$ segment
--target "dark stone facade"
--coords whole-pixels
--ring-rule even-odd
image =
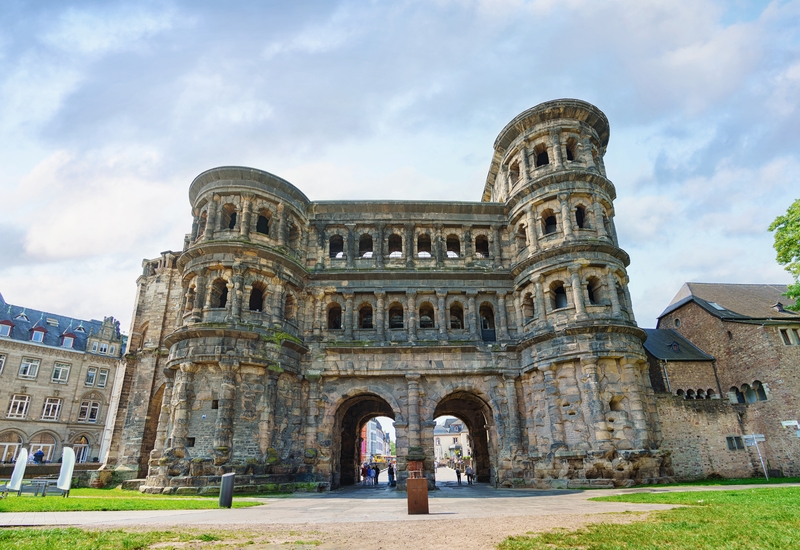
[[[109,460],[120,471],[148,475],[144,490],[169,492],[216,485],[222,472],[237,471],[237,485],[253,488],[325,489],[355,482],[359,427],[375,415],[393,417],[397,432],[398,482],[405,485],[407,460],[423,460],[426,474],[432,476],[434,419],[446,413],[462,418],[470,432],[478,481],[514,486],[609,486],[664,479],[671,475],[669,454],[660,451],[660,427],[642,343],[645,336],[634,321],[627,285],[628,255],[619,248],[613,222],[615,191],[602,164],[610,130],[603,112],[580,100],[556,100],[525,111],[506,126],[497,139],[481,202],[347,201],[312,202],[286,180],[256,169],[225,167],[206,171],[192,182],[189,194],[195,220],[182,250],[145,263],[131,334],[126,383],[115,435],[117,453]]]

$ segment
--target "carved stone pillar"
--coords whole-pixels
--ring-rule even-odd
[[[233,425],[235,413],[236,390],[235,371],[238,367],[238,362],[226,363],[221,362],[219,365],[221,373],[221,385],[219,391],[218,410],[213,441],[214,449],[214,464],[218,466],[227,463],[232,455],[233,433]]]
[[[384,235],[385,223],[376,223],[376,238],[373,244],[373,254],[375,261],[375,267],[378,269],[383,269],[384,265]]]
[[[231,298],[231,310],[233,319],[237,322],[241,320],[242,304],[244,296],[244,280],[243,269],[240,265],[234,268],[232,281],[229,285],[229,295]]]
[[[478,331],[478,323],[476,307],[476,302],[477,292],[467,292],[468,300],[468,317],[470,337],[472,340],[476,340],[480,339]]]
[[[353,307],[354,294],[344,294],[345,301],[344,324],[344,336],[345,340],[352,341],[353,339],[354,316]]]
[[[606,232],[603,217],[603,207],[599,201],[595,200],[593,204],[594,220],[594,226],[595,226],[598,238],[604,239],[608,239],[608,236]]]
[[[317,238],[317,258],[315,268],[318,269],[325,269],[326,261],[330,261],[326,257],[326,242],[325,225],[321,223],[315,223],[314,226]]]
[[[550,131],[549,137],[552,149],[555,154],[554,162],[556,166],[562,166],[564,163],[563,153],[563,149],[561,141],[561,129],[557,128]]]
[[[199,228],[199,211],[195,211],[193,214],[193,219],[191,233],[191,242],[194,243],[197,239]]]
[[[499,332],[500,340],[506,340],[510,339],[508,331],[506,301],[506,297],[505,293],[499,293],[497,297],[498,305],[497,317]]]
[[[537,324],[543,325],[547,323],[547,315],[545,305],[544,292],[543,285],[544,277],[540,275],[534,280],[535,292],[535,299],[537,320]]]
[[[517,331],[518,338],[522,336],[524,331],[524,323],[522,305],[522,300],[521,293],[515,293],[513,297],[515,310],[515,316]]]
[[[318,292],[315,294],[311,294],[314,301],[314,309],[312,325],[312,332],[314,336],[318,338],[321,337],[322,310],[322,306],[325,294],[324,292]]]
[[[420,425],[419,402],[419,385],[421,377],[419,374],[407,374],[406,377],[408,388],[408,442],[409,448],[416,447],[420,447]]]
[[[286,216],[285,207],[283,203],[279,203],[277,206],[278,226],[277,235],[277,241],[279,246],[283,246],[286,241]]]
[[[193,375],[197,370],[197,366],[191,363],[182,363],[175,374],[175,383],[172,395],[172,407],[171,432],[170,436],[172,448],[180,449],[184,449],[186,445],[186,440],[191,412],[191,405],[189,402],[192,385]]]
[[[319,413],[318,405],[319,397],[319,389],[321,377],[321,371],[317,370],[310,370],[306,372],[305,377],[309,385],[308,394],[307,413],[305,431],[305,446],[306,450],[316,450],[317,446],[317,420]]]
[[[529,160],[529,153],[527,143],[523,142],[520,146],[520,150],[521,166],[523,174],[521,175],[526,183],[531,180],[531,168]]]
[[[588,319],[585,308],[582,282],[580,278],[580,266],[574,265],[570,265],[568,268],[571,278],[571,283],[573,294],[573,299],[575,303],[577,319],[580,320]]]
[[[623,281],[622,290],[623,288],[624,297],[626,302],[625,307],[630,321],[635,322],[634,312],[633,311],[631,298],[628,283],[629,285],[629,278],[626,276]]]
[[[560,202],[560,206],[563,228],[566,240],[574,239],[572,218],[568,201],[569,195],[566,193],[559,193],[558,198]]]
[[[647,419],[642,396],[643,385],[637,372],[637,367],[640,360],[627,356],[621,360],[623,376],[627,386],[626,391],[630,407],[630,412],[635,440],[631,442],[636,450],[645,448],[647,440]]]
[[[214,195],[211,201],[209,201],[205,231],[203,240],[211,240],[214,236],[218,223],[218,217],[219,203],[220,199],[219,195]]]
[[[599,380],[597,372],[597,364],[598,358],[595,356],[585,356],[580,358],[584,380],[585,388],[587,395],[586,399],[588,406],[593,437],[595,444],[595,448],[606,448],[610,443],[611,438],[606,424],[604,414],[604,406],[599,393]]]
[[[474,253],[472,238],[471,233],[471,226],[467,225],[462,226],[463,238],[463,249],[461,252],[463,257],[471,260]]]
[[[249,238],[251,221],[251,216],[252,198],[247,196],[242,196],[242,210],[239,231],[240,229],[240,235],[245,238]]]
[[[610,268],[606,268],[606,277],[609,297],[611,301],[612,311],[612,317],[621,317],[621,310],[616,288],[616,278],[613,272]]]
[[[267,374],[265,382],[263,399],[264,405],[259,424],[259,431],[258,435],[259,441],[259,449],[265,461],[268,459],[268,450],[272,445],[272,438],[275,422],[274,414],[276,407],[278,373],[267,369]]]
[[[355,224],[349,223],[345,225],[347,232],[346,240],[345,244],[346,266],[348,268],[354,268],[354,260],[356,255],[355,248]]]
[[[565,431],[561,414],[560,397],[560,393],[557,382],[555,378],[555,365],[551,363],[540,367],[544,376],[545,392],[547,399],[547,408],[550,425],[551,439],[551,447],[550,451],[555,451],[561,448],[566,448],[566,440]]]
[[[404,223],[404,238],[403,249],[406,260],[406,267],[413,268],[415,264],[415,246],[414,241],[415,227],[415,223]]]
[[[377,332],[377,337],[379,342],[382,342],[386,340],[385,333],[385,304],[386,292],[375,292],[376,300],[375,325]]]
[[[416,291],[406,291],[407,301],[407,321],[408,341],[412,343],[416,341],[417,337],[416,328],[417,330],[417,319],[416,304],[415,300],[416,296]]]
[[[438,301],[438,316],[439,342],[447,342],[447,320],[445,300],[447,295],[447,291],[437,291],[436,294]]]
[[[171,369],[164,369],[165,379],[165,386],[162,398],[162,404],[158,422],[157,432],[153,450],[151,453],[151,458],[157,458],[161,456],[165,447],[166,441],[168,434],[168,428],[172,407],[172,397],[175,375],[175,371]]]
[[[532,254],[539,250],[539,233],[536,218],[535,206],[531,205],[526,210],[527,236],[529,254]]]
[[[201,274],[195,278],[195,295],[194,304],[192,310],[192,317],[191,315],[192,322],[200,322],[202,319],[202,310],[205,303],[207,294],[206,281],[204,276]]]
[[[445,239],[442,233],[443,224],[435,224],[435,235],[433,244],[437,267],[444,267],[444,260],[446,252],[446,244]]]
[[[493,261],[493,267],[496,268],[503,266],[502,265],[501,238],[499,230],[499,226],[495,225],[491,225],[491,241]]]
[[[507,373],[502,376],[504,378],[508,412],[507,412],[508,426],[506,437],[506,446],[510,449],[520,447],[520,436],[518,418],[519,413],[518,409],[516,387],[514,374]]]

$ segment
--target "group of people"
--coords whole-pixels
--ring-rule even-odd
[[[464,468],[464,461],[459,460],[448,459],[447,467],[455,470],[458,485],[461,485],[461,479],[462,473],[466,476],[468,485],[472,485],[474,482],[475,474],[474,470],[470,464],[467,464]],[[443,465],[436,461],[433,466],[437,469]]]
[[[362,464],[361,471],[362,485],[378,485],[378,478],[380,471],[378,464],[374,463],[365,463]],[[389,462],[387,468],[388,481],[390,486],[395,486],[395,466],[394,462]]]

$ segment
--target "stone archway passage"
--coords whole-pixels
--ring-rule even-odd
[[[492,458],[489,453],[491,448],[487,428],[493,416],[490,408],[480,397],[468,392],[456,392],[445,397],[437,406],[434,413],[434,418],[447,415],[456,417],[463,421],[469,431],[473,456],[473,461],[477,482],[491,482]]]
[[[344,485],[355,485],[358,481],[360,446],[360,435],[362,426],[374,417],[383,416],[395,419],[394,411],[384,399],[373,394],[362,394],[349,399],[342,404],[337,411],[336,417],[337,431],[340,435],[339,440],[338,464],[334,464],[332,488],[336,488]]]
[[[149,404],[147,417],[144,430],[140,452],[140,467],[142,472],[147,472],[150,454],[154,447],[158,429],[158,425],[165,387],[163,383],[152,397]]]

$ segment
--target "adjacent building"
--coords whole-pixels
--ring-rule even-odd
[[[0,422],[0,460],[13,463],[21,447],[28,448],[30,454],[42,450],[45,461],[58,461],[64,446],[74,447],[78,462],[100,461],[107,447],[111,431],[108,422],[116,405],[112,392],[120,370],[120,361],[125,343],[117,321],[111,316],[102,321],[78,319],[10,304],[0,294],[0,403],[4,408]]]
[[[434,429],[434,447],[435,459],[441,463],[450,459],[465,459],[471,456],[471,449],[469,432],[465,424],[456,418],[447,418],[441,423],[437,423]]]
[[[779,475],[800,476],[800,334],[800,314],[784,308],[786,285],[686,283],[661,315],[656,330],[647,330],[646,348],[650,367],[650,377],[657,401],[663,439],[662,448],[670,450],[676,476],[690,478],[714,476],[739,477],[762,475],[764,467]]]

